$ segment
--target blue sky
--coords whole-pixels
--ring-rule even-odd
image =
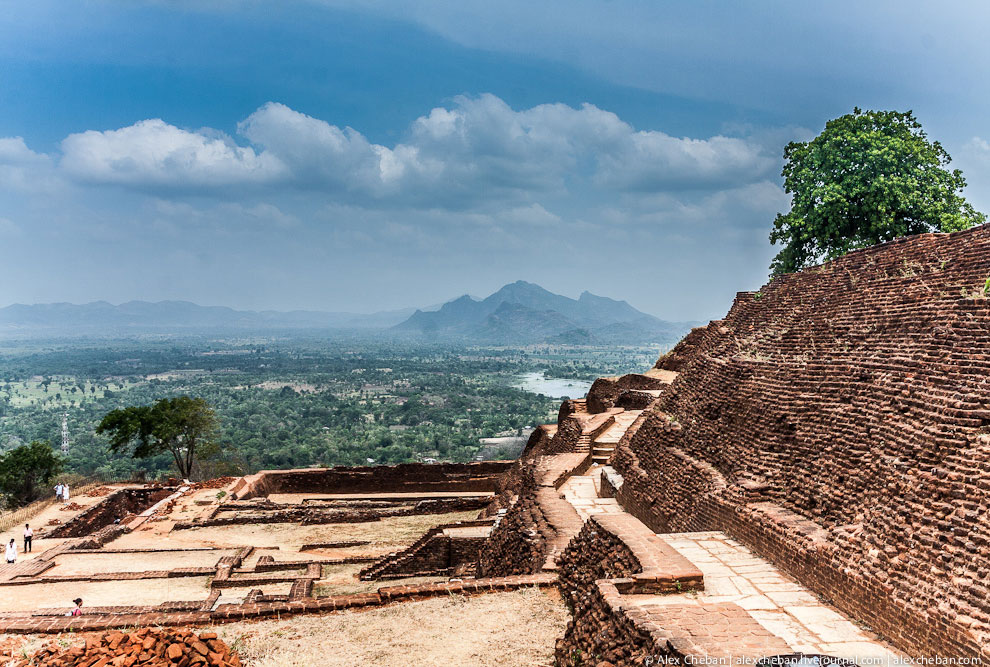
[[[981,3],[862,2],[806,3],[655,2],[625,0],[552,2],[240,2],[6,2],[0,4],[0,303],[177,298],[247,308],[367,311],[435,303],[462,293],[484,294],[520,278],[575,297],[582,289],[621,299],[666,319],[707,319],[723,315],[735,291],[760,287],[773,251],[766,241],[774,215],[789,205],[780,185],[780,156],[787,141],[808,138],[851,107],[913,109],[932,137],[941,140],[970,182],[967,194],[980,210],[990,211],[990,91],[983,82],[990,58],[981,29],[990,13]]]

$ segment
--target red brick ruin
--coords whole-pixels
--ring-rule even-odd
[[[212,585],[292,582],[288,595],[254,593],[235,605],[210,598],[146,608],[105,608],[71,619],[56,613],[0,614],[0,629],[9,632],[48,632],[143,625],[199,625],[260,616],[324,612],[438,595],[491,593],[526,586],[558,586],[573,618],[555,650],[558,664],[606,667],[760,657],[802,651],[836,654],[990,659],[990,299],[990,225],[956,233],[919,235],[856,252],[818,267],[777,278],[758,292],[740,293],[725,318],[696,329],[645,373],[596,380],[586,399],[564,401],[556,424],[539,427],[517,462],[261,472],[229,483],[226,500],[174,525],[174,529],[238,523],[331,523],[481,508],[476,520],[433,527],[407,549],[368,561],[360,579],[385,580],[433,574],[450,580],[413,586],[384,585],[373,593],[319,597],[312,593],[326,559],[282,561],[267,555],[245,568],[250,547],[219,559],[214,567],[147,573],[107,573],[108,577],[213,575]],[[0,587],[42,582],[54,557],[69,551],[111,553],[113,540],[186,492],[182,489],[111,496],[105,510],[90,510],[59,530],[69,539],[35,559],[0,572]],[[274,494],[362,494],[287,505],[268,500]],[[103,525],[126,504],[135,505],[122,525]],[[337,543],[303,545],[301,553]]]

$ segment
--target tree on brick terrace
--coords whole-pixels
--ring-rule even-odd
[[[62,457],[53,451],[48,442],[34,441],[27,445],[22,445],[0,455],[0,490],[4,495],[9,506],[23,505],[40,498],[49,493],[56,477],[61,473],[63,465]]]
[[[857,249],[913,234],[936,231],[951,232],[985,222],[987,216],[976,211],[960,194],[966,183],[960,170],[945,169],[951,158],[938,142],[930,142],[912,112],[854,110],[851,114],[829,121],[821,134],[809,142],[791,142],[785,147],[783,172],[785,191],[792,195],[792,210],[776,217],[769,241],[785,244],[769,267],[774,275],[796,271]]]
[[[101,421],[96,430],[98,434],[108,433],[110,437],[110,450],[116,452],[128,451],[133,445],[132,457],[145,458],[165,452],[171,453],[179,473],[183,478],[190,478],[196,458],[196,452],[216,448],[215,436],[218,422],[215,413],[204,399],[181,396],[176,398],[162,399],[149,406],[133,406],[111,411]]]

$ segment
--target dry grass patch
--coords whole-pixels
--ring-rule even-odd
[[[314,588],[314,596],[348,595],[352,594],[373,592],[382,587],[405,585],[411,585],[441,581],[447,581],[448,577],[412,577],[394,580],[386,580],[364,581],[358,579],[358,574],[365,565],[358,564],[323,566],[323,579],[319,580]]]
[[[453,665],[520,667],[552,664],[555,640],[563,634],[569,616],[556,590],[523,589],[518,591],[480,595],[472,597],[450,596],[363,610],[344,611],[320,616],[297,616],[290,619],[235,623],[216,627],[221,638],[238,651],[249,667],[351,667],[355,665],[408,665],[449,667]]]

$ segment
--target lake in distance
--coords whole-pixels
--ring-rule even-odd
[[[572,399],[583,398],[592,385],[591,381],[562,378],[546,378],[543,373],[537,372],[522,374],[512,386],[534,393],[558,399],[567,397]]]

